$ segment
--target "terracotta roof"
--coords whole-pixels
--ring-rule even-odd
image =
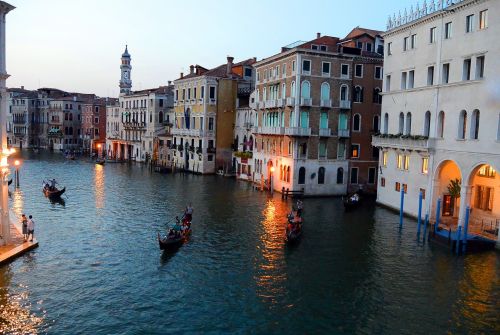
[[[364,28],[362,28],[358,26],[359,27],[354,28],[344,39],[341,40],[346,40],[354,38],[360,36],[364,34],[368,34],[370,36],[374,38],[377,36],[380,36],[383,32],[381,31]]]
[[[191,73],[175,80],[174,81],[187,79],[202,76],[209,76],[223,78],[227,78],[227,63],[223,64],[209,70],[206,69],[198,65],[196,66],[202,69],[202,71]],[[237,63],[233,63],[232,69],[239,66],[249,66],[257,62],[255,58],[250,58],[245,60],[244,60]],[[240,78],[242,77],[232,71],[231,77],[236,78]]]

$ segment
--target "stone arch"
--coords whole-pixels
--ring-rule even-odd
[[[458,179],[463,183],[463,176],[462,169],[456,161],[448,159],[444,159],[436,165],[433,175],[434,183],[433,182],[434,187],[431,208],[433,208],[431,215],[435,218],[436,213],[435,208],[436,208],[438,199],[441,199],[441,209],[439,214],[442,218],[443,224],[450,225],[457,225],[459,214],[459,205],[460,197],[455,197],[447,190],[452,180]]]

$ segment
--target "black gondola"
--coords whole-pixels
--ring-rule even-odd
[[[362,197],[359,192],[355,192],[343,200],[345,210],[348,211],[356,208],[360,205],[362,201]]]
[[[96,162],[96,164],[103,165],[107,162],[106,161],[105,159],[97,159]]]
[[[65,187],[61,189],[59,189],[55,188],[51,190],[50,187],[44,186],[43,188],[43,192],[46,197],[52,199],[61,197],[61,196],[65,191]]]
[[[302,235],[302,224],[300,223],[295,223],[296,226],[295,229],[289,229],[288,225],[285,232],[286,237],[285,238],[285,242],[290,244],[299,241],[299,240]]]
[[[168,236],[161,237],[159,233],[158,234],[158,239],[160,250],[172,250],[180,247],[186,240],[191,233],[191,229],[187,228],[186,230],[179,232],[179,234],[178,235]]]

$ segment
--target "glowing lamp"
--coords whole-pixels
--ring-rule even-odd
[[[15,160],[14,164],[17,168],[20,164],[20,161],[19,160]]]
[[[273,167],[270,168],[271,173],[274,173],[275,168]]]

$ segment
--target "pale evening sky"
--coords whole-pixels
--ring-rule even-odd
[[[317,32],[327,35],[343,37],[355,26],[384,30],[388,15],[417,3],[409,0],[357,1],[323,0],[258,0],[250,1],[228,0],[207,1],[201,0],[164,1],[146,0],[140,1],[117,0],[6,0],[17,8],[7,15],[7,71],[11,76],[6,83],[9,88],[23,86],[27,89],[35,89],[39,87],[53,87],[68,91],[96,94],[102,96],[118,96],[118,89],[120,57],[127,43],[132,57],[132,78],[134,90],[157,87],[178,78],[181,71],[188,72],[190,64],[198,64],[210,68],[225,63],[227,55],[235,57],[235,62],[256,56],[259,60],[279,52],[280,47],[298,40],[309,40],[315,38]]]

